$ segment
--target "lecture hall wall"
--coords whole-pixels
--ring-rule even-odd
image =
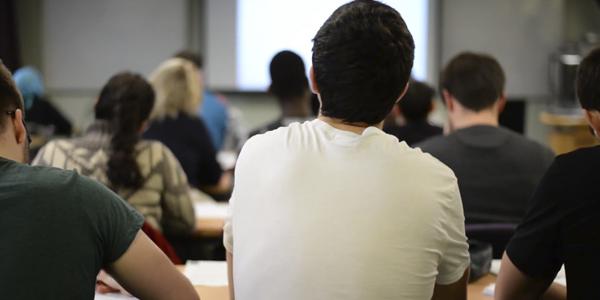
[[[137,71],[147,74],[164,58],[181,48],[188,47],[202,51],[206,49],[204,15],[206,11],[203,0],[132,0],[124,1],[116,0],[84,1],[89,4],[101,2],[102,11],[86,9],[79,0],[18,0],[18,7],[20,38],[23,62],[39,67],[44,74],[52,100],[80,127],[84,127],[92,115],[91,105],[105,78],[69,78],[70,74],[80,64],[103,71],[98,74],[110,73],[110,67],[118,65],[125,57],[105,57],[99,49],[99,45],[117,42],[126,36],[126,31],[107,34],[101,29],[113,26],[133,26],[137,38],[136,42],[145,51],[137,51],[141,48],[122,46],[120,52],[128,56],[136,55]],[[590,12],[596,9],[592,0],[568,1],[564,0],[434,0],[438,16],[437,25],[439,52],[433,62],[436,73],[440,65],[457,53],[467,49],[491,53],[497,57],[503,65],[508,76],[507,89],[509,96],[525,98],[527,103],[525,134],[544,143],[547,130],[537,121],[537,114],[544,109],[549,98],[546,59],[566,38],[575,39],[590,28],[600,29],[599,21]],[[263,94],[228,93],[229,101],[244,112],[248,126],[254,128],[270,121],[278,116],[279,110],[274,99]],[[139,13],[122,14],[122,8],[143,7]],[[60,54],[72,52],[73,46],[86,53],[72,57]],[[151,26],[153,18],[160,18],[160,26]],[[224,5],[232,0],[223,0]]]

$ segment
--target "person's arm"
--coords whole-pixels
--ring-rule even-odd
[[[141,299],[157,300],[166,299],[199,299],[198,294],[190,282],[170,261],[162,252],[141,230],[137,235],[127,251],[116,261],[105,266],[105,270],[123,287],[131,294]]]
[[[229,286],[228,284],[229,292],[229,296],[230,300],[235,300],[234,284],[233,275],[233,255],[231,252],[227,251],[227,256],[226,256],[228,271],[228,280]]]
[[[230,200],[223,230],[223,243],[226,250],[226,257],[228,269],[228,274],[229,290],[230,300],[234,300],[235,296],[233,266],[234,261],[233,258],[233,213],[235,201],[234,199],[235,191]]]
[[[555,278],[563,263],[560,249],[561,239],[560,228],[566,209],[561,206],[562,199],[571,199],[568,186],[572,186],[572,181],[576,179],[563,175],[560,171],[556,160],[550,167],[539,184],[537,189],[528,205],[527,213],[507,247],[505,252],[495,288],[495,299],[538,299],[544,294]],[[548,293],[549,298],[554,295],[558,297],[553,299],[563,299],[559,287],[555,286]]]
[[[230,173],[222,171],[221,167],[217,160],[217,155],[205,125],[202,120],[198,120],[196,132],[197,149],[200,159],[198,167],[200,171],[198,181],[202,191],[212,195],[226,195],[231,192],[232,182],[232,177]]]
[[[56,130],[55,131],[55,135],[61,135],[70,136],[72,132],[72,126],[69,120],[66,119],[60,111],[56,108],[54,106],[51,102],[47,100],[42,100],[46,102],[44,115],[48,123],[54,125]]]
[[[441,207],[444,211],[445,218],[442,223],[445,234],[445,245],[443,246],[442,255],[438,268],[438,273],[432,299],[467,300],[467,287],[470,270],[470,258],[469,256],[467,238],[465,234],[464,215],[460,193],[456,178],[453,178],[451,189],[448,193],[447,200],[441,202]]]
[[[448,285],[435,284],[432,300],[467,300],[467,288],[470,271],[470,268],[467,268],[464,273],[462,277],[457,281]]]
[[[231,191],[233,178],[231,172],[223,172],[217,184],[215,185],[202,185],[202,190],[207,193],[209,194],[216,195],[225,195],[227,194]]]
[[[566,287],[558,284],[552,284],[552,279],[544,279],[546,280],[536,279],[528,276],[519,270],[505,253],[502,259],[501,272],[502,275],[498,277],[496,283],[499,288],[495,290],[495,299],[533,299],[556,300],[560,300],[567,299],[566,291]]]
[[[162,221],[163,227],[163,231],[167,234],[189,235],[196,229],[196,219],[194,209],[191,198],[191,190],[188,183],[186,175],[180,164],[172,152],[166,147],[161,144],[163,156],[162,175],[164,187],[163,196],[163,200],[161,204],[163,208],[163,217]]]

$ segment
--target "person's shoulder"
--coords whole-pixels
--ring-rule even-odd
[[[403,150],[401,154],[408,157],[407,161],[414,164],[414,163],[419,164],[418,169],[425,173],[430,173],[428,174],[451,178],[455,178],[455,174],[449,167],[434,156],[421,148],[417,147],[413,148],[410,147],[404,143],[400,143],[405,146],[400,148]]]
[[[563,170],[575,169],[579,170],[586,167],[595,168],[600,166],[600,162],[596,163],[596,162],[600,156],[600,146],[593,146],[595,147],[581,148],[568,153],[562,154],[556,157],[556,164]]]
[[[144,156],[148,157],[148,159],[152,160],[154,165],[158,161],[162,160],[166,156],[173,155],[171,150],[163,143],[159,141],[155,140],[142,140],[136,145],[136,149],[139,157]]]
[[[446,149],[448,144],[450,143],[453,138],[452,134],[448,135],[442,135],[436,136],[429,138],[422,142],[416,144],[415,146],[413,147],[422,149],[422,151],[426,152],[430,152],[438,150],[442,150]]]
[[[31,166],[29,168],[30,188],[42,191],[47,195],[62,194],[75,192],[81,189],[104,189],[103,185],[95,180],[79,174],[76,170],[65,170],[53,167],[41,166]]]

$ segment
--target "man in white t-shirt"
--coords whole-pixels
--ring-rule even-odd
[[[301,124],[297,123],[251,138],[243,148],[236,169],[236,182],[225,227],[224,243],[228,253],[231,297],[240,300],[361,299],[465,299],[469,266],[468,247],[464,231],[464,216],[456,178],[450,169],[429,155],[409,147],[381,130],[383,120],[406,90],[414,59],[414,43],[404,21],[396,11],[381,2],[363,0],[349,3],[337,9],[321,28],[314,39],[313,55],[312,86],[321,99],[321,113],[317,120]]]

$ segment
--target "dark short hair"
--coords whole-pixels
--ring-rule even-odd
[[[440,89],[446,90],[466,108],[475,111],[480,111],[492,107],[504,91],[505,81],[505,75],[501,66],[497,60],[490,55],[467,52],[464,52],[454,57],[445,67],[441,72],[440,81]]]
[[[0,59],[0,131],[4,131],[4,123],[5,119],[9,117],[6,112],[11,110],[20,109],[25,114],[24,105],[20,93],[12,77],[11,73],[5,66]]]
[[[278,53],[272,58],[269,69],[270,70],[271,84],[270,89],[273,94],[281,101],[294,97],[302,96],[309,89],[308,80],[306,76],[306,71],[304,63],[301,57],[295,53],[287,50]]]
[[[583,109],[600,111],[600,47],[590,52],[581,62],[579,68],[576,82],[577,94],[581,105]]]
[[[325,116],[338,119],[348,123],[360,122],[372,125],[381,122],[391,110],[399,98],[409,79],[413,65],[415,45],[412,36],[400,14],[388,5],[373,0],[358,0],[346,4],[337,9],[327,20],[314,37],[313,54],[312,58],[315,81],[322,100],[321,113]]]
[[[202,56],[198,53],[194,52],[190,50],[184,50],[177,53],[172,57],[177,58],[179,58],[187,60],[193,63],[198,69],[202,69],[203,67],[203,61]]]
[[[398,105],[404,118],[409,122],[420,122],[426,120],[431,109],[433,98],[435,95],[435,90],[425,83],[418,81],[410,81],[408,90],[405,95],[398,103]]]

